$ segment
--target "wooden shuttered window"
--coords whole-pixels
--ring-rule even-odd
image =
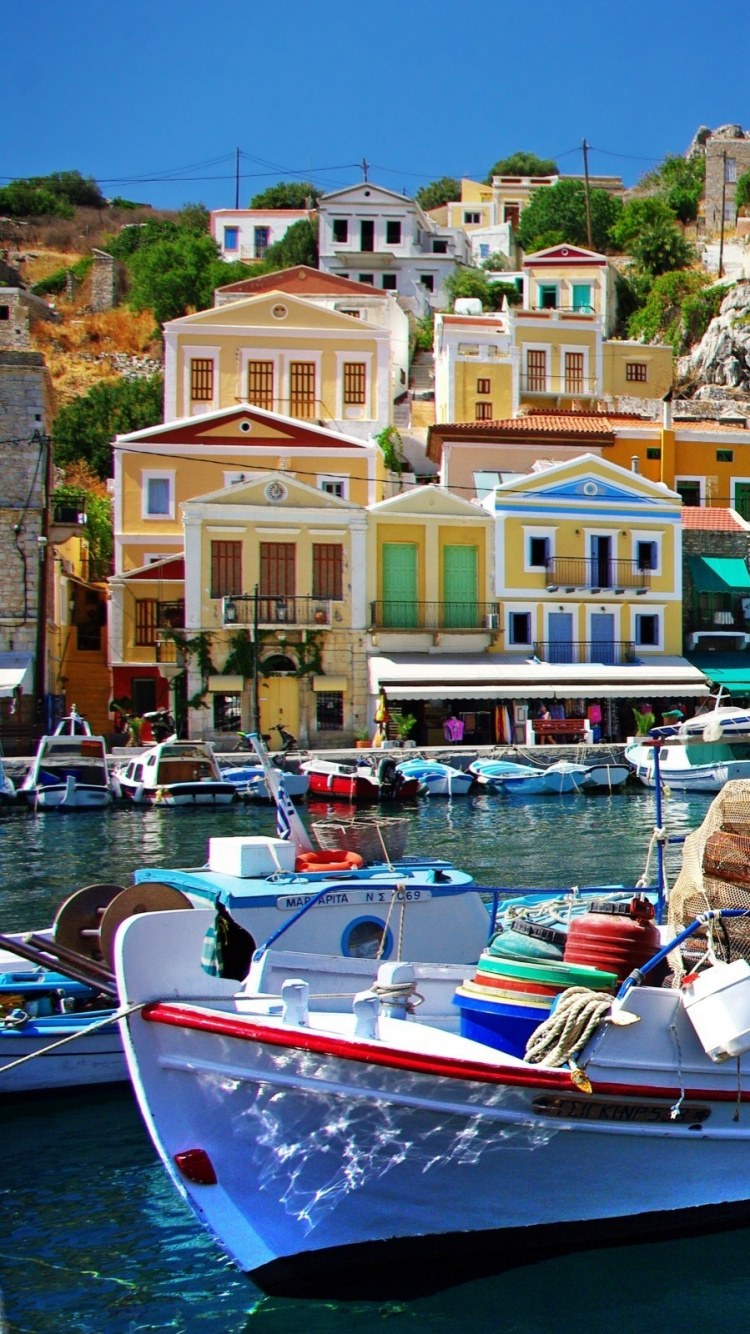
[[[529,349],[527,353],[527,391],[532,392],[545,392],[547,388],[547,362],[546,351]]]
[[[312,548],[313,558],[313,579],[312,596],[316,598],[336,600],[343,600],[343,549],[341,544],[322,544],[314,543]]]
[[[192,358],[190,362],[190,396],[192,402],[213,402],[214,392],[214,361],[210,358]]]
[[[249,361],[247,368],[247,401],[253,405],[268,410],[273,410],[274,400],[274,365],[272,361]]]
[[[296,548],[294,543],[282,543],[260,542],[260,597],[267,598],[293,597],[295,593],[295,562]]]
[[[140,646],[153,646],[156,642],[156,634],[158,623],[158,599],[136,599],[135,604],[135,645]]]
[[[211,541],[211,597],[216,598],[229,595],[236,596],[242,594],[242,543],[235,541]]]
[[[344,362],[343,367],[343,405],[366,405],[366,367],[364,363],[354,362]]]
[[[290,415],[304,419],[312,419],[315,414],[316,393],[315,378],[315,364],[311,362],[291,362],[289,366],[290,401]]]
[[[476,401],[475,408],[475,416],[476,420],[492,420],[493,414],[492,401]]]
[[[584,354],[575,352],[565,352],[565,393],[570,394],[582,394],[584,390]]]

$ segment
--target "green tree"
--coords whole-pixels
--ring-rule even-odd
[[[264,272],[274,271],[298,265],[305,265],[318,268],[318,241],[317,222],[306,219],[300,219],[289,228],[281,240],[268,247],[259,271]]]
[[[623,253],[632,254],[632,246],[644,230],[662,223],[674,225],[674,214],[664,199],[656,195],[651,195],[631,200],[625,203],[611,231],[610,238],[613,245]]]
[[[17,180],[0,189],[0,213],[15,218],[22,218],[54,216],[68,218],[73,217],[73,208],[68,202],[45,189],[35,186],[29,181]]]
[[[739,176],[737,183],[735,197],[735,203],[738,210],[750,204],[750,172],[746,172]]]
[[[558,171],[557,163],[551,159],[542,159],[531,153],[523,151],[518,151],[503,159],[496,162],[488,174],[486,183],[491,184],[493,175],[531,176],[538,177],[556,175]]]
[[[78,170],[70,170],[29,178],[29,184],[36,188],[47,190],[56,197],[65,201],[72,206],[102,208],[108,203],[93,177],[84,177]]]
[[[588,242],[584,183],[571,179],[559,180],[553,187],[541,187],[535,190],[527,207],[522,211],[519,226],[519,241],[527,254],[549,243],[548,236],[552,234],[565,243],[586,247]],[[600,189],[591,189],[590,204],[593,248],[601,252],[607,247],[611,230],[618,220],[622,209],[622,202]]]
[[[176,226],[201,234],[208,234],[210,230],[210,213],[204,202],[185,204],[179,212]]]
[[[426,211],[440,207],[448,202],[457,201],[461,199],[461,185],[458,179],[447,176],[444,176],[416,190],[416,202]]]
[[[481,301],[484,310],[496,310],[501,308],[506,297],[511,305],[517,303],[522,299],[516,288],[510,284],[491,281],[484,270],[468,267],[455,268],[445,281],[445,287],[451,306],[456,299],[476,298]]]
[[[133,253],[128,262],[130,281],[128,304],[137,311],[151,309],[159,325],[185,314],[190,309],[204,309],[212,304],[214,287],[230,280],[219,258],[216,245],[211,237],[183,229],[172,239],[163,239],[146,246],[142,245]]]
[[[676,223],[661,219],[643,228],[631,245],[630,252],[639,267],[643,272],[656,276],[672,271],[688,268],[695,258],[694,248],[687,242],[680,228]]]
[[[667,156],[656,170],[644,176],[641,186],[654,191],[667,204],[673,215],[683,223],[689,223],[696,219],[705,181],[705,159],[702,154],[689,159],[679,156]]]
[[[63,465],[83,459],[100,478],[107,478],[113,474],[111,445],[115,435],[149,427],[163,421],[163,379],[158,375],[147,379],[123,379],[98,383],[87,393],[60,410],[53,423],[52,436],[56,464]]]
[[[725,292],[722,288],[712,286],[711,279],[704,273],[694,270],[677,270],[663,273],[655,278],[641,306],[630,317],[627,324],[628,337],[647,342],[664,342],[670,345],[676,354],[680,354],[701,337],[716,312]]]
[[[286,182],[280,181],[252,197],[250,201],[250,208],[265,209],[298,209],[315,208],[323,192],[309,182]]]
[[[83,493],[85,497],[86,522],[84,530],[88,541],[90,554],[94,562],[100,566],[111,564],[113,553],[113,503],[111,497],[95,490],[70,483],[66,483],[56,488],[53,494],[53,500],[75,500]]]

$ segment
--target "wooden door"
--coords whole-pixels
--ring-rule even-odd
[[[451,545],[443,547],[443,617],[441,623],[447,627],[472,628],[477,626],[478,558],[478,550],[475,546]]]
[[[382,549],[382,584],[384,627],[416,627],[418,623],[417,584],[417,545],[409,543],[385,543]]]

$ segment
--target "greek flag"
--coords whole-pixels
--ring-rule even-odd
[[[290,840],[292,836],[291,823],[288,808],[291,804],[292,814],[296,813],[289,797],[284,788],[282,778],[276,794],[276,824],[278,836],[285,840]]]
[[[299,850],[312,850],[313,845],[290,797],[284,788],[282,776],[279,770],[272,765],[265,747],[257,734],[251,734],[251,742],[260,760],[269,792],[277,806],[277,831],[280,838],[292,841]]]

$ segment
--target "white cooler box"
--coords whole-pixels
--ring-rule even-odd
[[[258,836],[254,837],[210,837],[209,842],[209,869],[213,872],[244,878],[265,877],[279,871],[293,872],[295,867],[296,847],[291,841]]]

